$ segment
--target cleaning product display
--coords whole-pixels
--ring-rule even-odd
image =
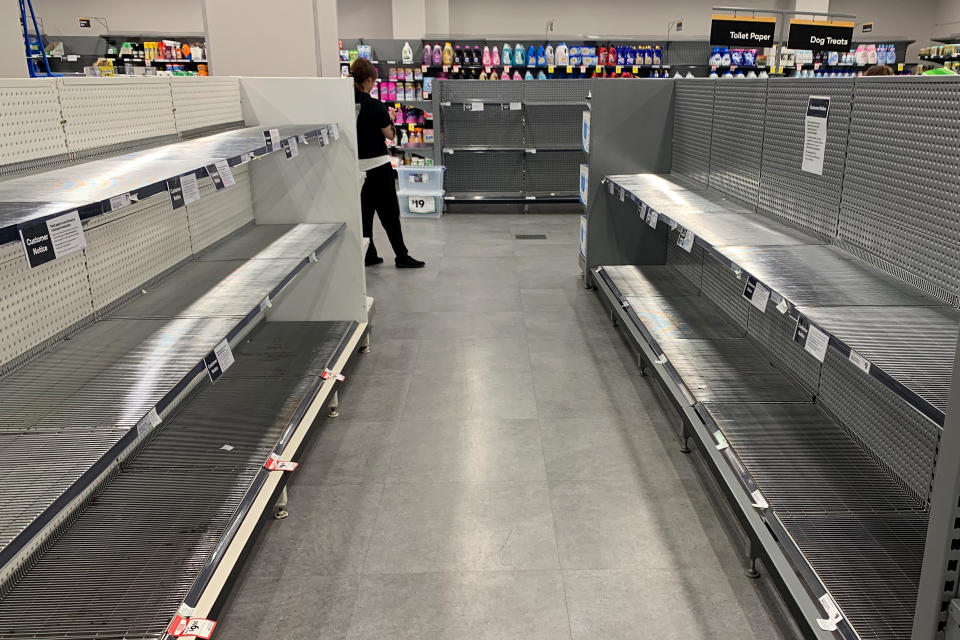
[[[948,66],[955,66],[956,61],[960,59],[960,44],[950,44],[943,44],[921,48],[919,52],[919,59],[937,62],[941,62]],[[947,65],[948,61],[952,65]]]

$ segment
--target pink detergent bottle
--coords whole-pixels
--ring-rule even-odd
[[[492,64],[492,60],[489,47],[485,45],[483,48],[482,59],[482,64],[485,66],[489,66]]]
[[[424,46],[422,58],[422,65],[430,65],[432,60],[432,51],[431,47],[429,43]]]
[[[515,70],[513,73],[513,80],[522,80],[523,78],[519,72]]]
[[[501,66],[501,61],[500,54],[497,46],[494,46],[491,57],[491,62],[493,66]]]

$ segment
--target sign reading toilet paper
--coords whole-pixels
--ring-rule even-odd
[[[822,176],[827,136],[827,126],[830,97],[811,96],[808,101],[808,106],[805,119],[805,131],[802,162],[802,171]]]

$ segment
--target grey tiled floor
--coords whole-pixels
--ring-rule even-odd
[[[378,300],[372,352],[359,357],[343,397],[340,417],[322,424],[291,481],[289,519],[267,523],[220,618],[216,636],[232,640],[303,639],[659,639],[788,640],[795,636],[775,605],[768,579],[745,579],[740,544],[721,515],[718,499],[701,485],[695,459],[679,453],[671,415],[664,413],[649,382],[639,376],[619,336],[606,320],[594,293],[583,290],[576,262],[578,223],[576,215],[454,215],[433,221],[404,222],[408,246],[429,265],[418,271],[395,270],[385,238],[376,237],[387,263],[367,270],[368,290]],[[516,233],[545,233],[546,241],[514,241]]]

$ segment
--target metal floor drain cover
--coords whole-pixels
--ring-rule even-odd
[[[515,234],[515,239],[520,240],[544,240],[548,237],[544,234]]]

